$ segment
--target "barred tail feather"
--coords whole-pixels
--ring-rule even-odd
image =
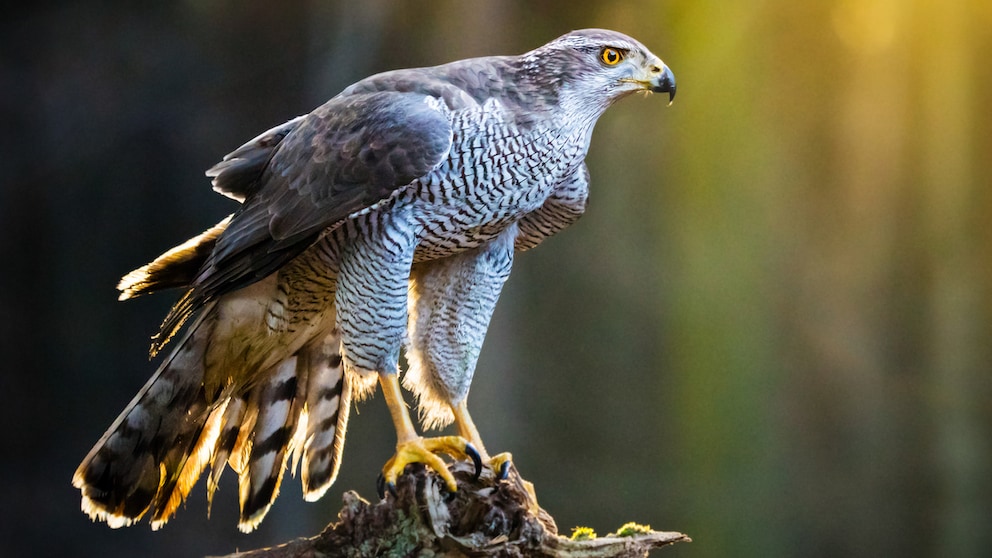
[[[204,391],[202,357],[213,322],[205,317],[211,314],[208,307],[182,340],[84,459],[73,476],[73,485],[82,490],[82,509],[94,520],[104,520],[112,527],[130,525],[152,510],[153,528],[165,523],[184,499],[206,463],[209,453],[202,448],[216,428],[205,428],[214,404]]]
[[[226,461],[239,475],[240,530],[251,532],[264,518],[278,494],[286,470],[301,466],[305,497],[309,502],[318,499],[334,481],[339,467],[350,406],[350,391],[346,389],[341,366],[339,338],[335,332],[312,344],[272,368],[242,397],[232,397],[225,409],[215,411],[219,419],[207,491],[211,501]]]
[[[220,418],[220,431],[218,435],[211,460],[211,472],[207,480],[208,517],[212,506],[213,497],[218,487],[222,473],[227,467],[227,462],[238,440],[241,426],[243,422],[248,408],[246,400],[242,397],[236,396],[229,399]]]
[[[220,432],[221,418],[229,400],[225,400],[216,408],[210,412],[192,449],[182,454],[178,448],[166,460],[166,471],[170,460],[183,464],[175,478],[170,478],[159,495],[154,506],[155,512],[152,517],[151,524],[153,531],[161,528],[172,516],[188,495],[210,461],[216,441]]]
[[[248,389],[230,386],[221,394],[204,393],[203,355],[212,329],[209,307],[81,464],[72,481],[83,492],[83,511],[115,527],[130,525],[149,513],[153,529],[158,529],[174,515],[208,465],[207,486],[208,513],[226,464],[238,474],[240,510],[239,529],[248,533],[262,521],[277,496],[288,464],[301,467],[305,498],[310,502],[322,496],[337,477],[351,402],[351,391],[342,371],[339,337],[335,331],[257,376]]]
[[[301,469],[304,497],[307,501],[315,501],[322,497],[335,480],[339,470],[351,404],[351,389],[343,371],[339,333],[335,331],[328,335],[316,346],[308,348],[301,356],[301,361],[306,359],[309,370],[307,392],[308,419],[305,434]]]
[[[300,463],[305,499],[314,501],[323,495],[335,479],[339,468],[350,407],[350,392],[346,389],[341,364],[339,336],[334,331],[321,341],[303,348],[294,356],[277,365],[260,384],[253,388],[248,405],[250,410],[230,451],[230,466],[239,473],[239,497],[241,504],[240,530],[250,532],[262,521],[278,494],[287,465],[292,460],[291,471]]]
[[[243,443],[239,461],[247,455],[247,462],[240,461],[239,491],[241,512],[239,527],[243,532],[250,532],[261,522],[278,494],[289,456],[294,450],[294,442],[297,425],[301,418],[305,399],[306,370],[298,370],[298,358],[294,356],[278,364],[263,382],[255,388],[253,400],[258,410],[250,438]]]

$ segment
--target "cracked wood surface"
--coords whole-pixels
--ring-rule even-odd
[[[676,532],[657,532],[646,529],[637,529],[622,536],[616,534],[580,540],[559,536],[553,518],[532,501],[524,482],[512,467],[508,479],[499,481],[487,466],[478,480],[474,479],[471,464],[456,462],[449,466],[460,487],[456,493],[449,493],[439,476],[418,465],[411,466],[397,483],[396,492],[375,503],[368,502],[351,490],[343,495],[344,504],[336,521],[315,537],[297,539],[274,547],[231,554],[222,558],[313,558],[375,556],[512,557],[517,556],[557,558],[574,557],[594,558],[605,557],[621,558],[647,556],[651,550],[678,542],[690,542],[689,536]]]

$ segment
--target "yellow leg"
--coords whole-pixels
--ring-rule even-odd
[[[467,410],[467,400],[462,401],[452,409],[455,418],[455,422],[460,435],[471,442],[480,454],[483,460],[488,460],[489,458],[477,429]]]
[[[383,471],[384,482],[392,487],[400,475],[408,464],[418,462],[422,463],[434,470],[444,479],[449,491],[456,492],[457,486],[454,477],[437,453],[445,453],[459,459],[471,458],[476,463],[477,471],[481,467],[479,455],[463,436],[449,436],[430,438],[423,438],[417,434],[402,394],[397,374],[379,374],[379,381],[397,433],[397,446],[396,453],[385,465]]]
[[[504,452],[490,458],[484,447],[479,433],[467,409],[467,400],[464,400],[452,408],[455,419],[455,422],[460,435],[471,442],[478,451],[483,461],[488,462],[491,468],[495,471],[498,476],[505,477],[510,462],[512,462],[512,455],[508,452]]]
[[[536,494],[532,483],[523,479],[515,471],[511,479],[510,472],[510,465],[512,461],[512,456],[508,451],[489,457],[485,449],[477,429],[467,409],[467,401],[464,400],[452,408],[458,430],[460,435],[471,442],[478,451],[484,461],[488,462],[489,466],[499,478],[504,480],[509,479],[513,482],[518,482],[530,496],[530,507],[532,512],[537,514],[539,507],[537,503]]]
[[[397,374],[379,374],[379,382],[397,432],[397,438],[398,444],[404,443],[419,438],[409,414],[408,409],[402,395]]]

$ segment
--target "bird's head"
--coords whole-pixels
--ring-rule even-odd
[[[604,110],[616,100],[636,92],[668,93],[670,103],[674,99],[676,88],[674,75],[661,59],[633,38],[614,31],[598,29],[587,29],[569,33],[523,56],[524,65],[530,75],[542,85],[554,91],[563,105],[576,104],[575,108]]]

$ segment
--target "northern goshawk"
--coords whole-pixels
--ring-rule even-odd
[[[305,499],[320,498],[337,475],[352,397],[366,395],[380,384],[397,431],[397,450],[382,471],[389,486],[410,462],[424,462],[456,490],[455,480],[437,453],[484,461],[505,474],[509,453],[489,457],[467,410],[466,398],[490,317],[517,250],[530,249],[576,220],[585,211],[589,175],[584,161],[596,119],[615,101],[635,92],[676,93],[674,77],[661,60],[633,38],[608,30],[583,30],[567,34],[524,55],[468,59],[434,67],[385,72],[359,81],[310,113],[268,131],[238,148],[207,172],[216,190],[242,203],[237,211],[214,227],[121,279],[121,300],[177,286],[186,289],[153,341],[153,355],[175,337],[175,348],[81,463],[72,481],[82,492],[82,510],[112,526],[129,525],[149,513],[153,529],[167,522],[209,464],[208,502],[227,463],[239,474],[240,528],[248,532],[262,520],[277,494],[291,455],[299,460]],[[401,393],[398,362],[403,347],[409,364],[402,383],[415,393],[425,429],[455,423],[459,435],[424,439],[415,429]]]

